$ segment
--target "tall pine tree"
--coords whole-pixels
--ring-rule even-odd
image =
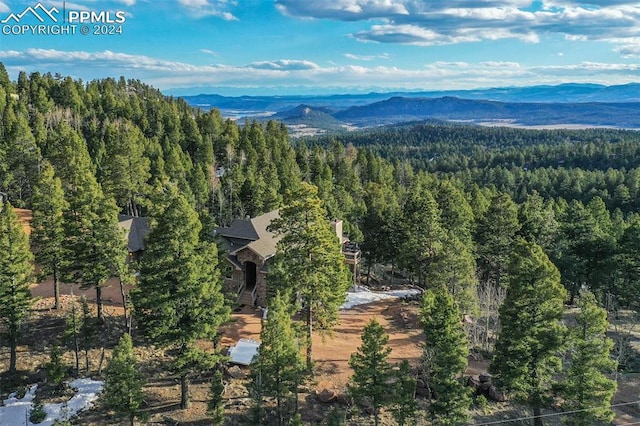
[[[64,225],[63,212],[69,207],[65,199],[61,181],[55,175],[54,169],[49,162],[45,161],[42,167],[40,177],[33,191],[32,201],[31,244],[35,257],[35,261],[40,267],[40,279],[52,275],[54,289],[55,309],[60,309],[59,285],[60,276],[65,258],[68,254],[64,246]]]
[[[392,395],[389,382],[393,374],[392,367],[387,360],[392,350],[387,345],[389,338],[384,329],[376,320],[372,319],[365,327],[362,336],[362,343],[357,352],[352,354],[349,361],[349,365],[354,371],[349,388],[352,395],[356,397],[363,397],[368,398],[373,408],[375,426],[379,426],[379,419],[380,409],[391,403]]]
[[[564,409],[570,411],[579,410],[565,417],[565,423],[570,425],[583,426],[599,423],[610,423],[613,419],[614,415],[610,406],[617,387],[615,380],[608,378],[605,374],[615,370],[616,364],[610,357],[610,353],[613,347],[613,342],[606,334],[608,324],[606,310],[598,306],[594,294],[584,291],[580,293],[578,303],[580,311],[577,317],[577,326],[570,329],[570,364],[563,386]]]
[[[509,278],[506,298],[499,311],[502,328],[499,334],[490,370],[497,375],[499,381],[514,397],[530,404],[533,408],[535,426],[542,425],[541,410],[547,404],[552,376],[561,369],[559,353],[562,346],[565,329],[561,322],[566,292],[560,281],[560,273],[537,244],[519,240],[510,256],[508,271]]]
[[[321,201],[318,197],[316,187],[303,182],[299,190],[288,193],[289,203],[281,209],[279,219],[274,220],[269,229],[282,237],[277,245],[279,257],[283,260],[282,285],[301,299],[307,328],[306,356],[307,368],[312,369],[312,334],[315,323],[321,331],[331,330],[338,319],[338,309],[345,299],[350,282],[338,238],[332,230]]]
[[[435,395],[435,399],[431,402],[429,410],[430,417],[435,424],[444,425],[452,425],[463,424],[468,421],[468,410],[471,403],[470,390],[462,381],[461,377],[467,367],[468,343],[459,312],[454,300],[445,287],[441,287],[425,292],[421,310],[421,319],[426,338],[424,358],[424,371],[429,387]]]
[[[302,381],[305,371],[305,366],[296,343],[296,337],[288,310],[289,306],[284,297],[278,292],[269,302],[267,320],[264,324],[260,335],[261,341],[257,361],[252,367],[252,375],[255,380],[261,380],[263,395],[275,398],[276,402],[276,410],[279,426],[284,425],[287,418],[284,405],[288,397],[293,394],[297,399],[297,388]]]
[[[9,374],[16,373],[17,356],[17,346],[21,335],[23,323],[30,311],[33,301],[29,287],[33,270],[32,255],[29,248],[28,238],[11,204],[0,204],[0,323],[3,329],[3,338],[10,348]]]
[[[228,319],[229,309],[225,304],[220,274],[218,270],[218,253],[215,244],[199,239],[202,226],[194,209],[175,187],[169,187],[166,194],[166,206],[156,217],[147,238],[144,255],[140,267],[140,280],[137,288],[132,294],[134,313],[141,333],[156,345],[167,348],[174,358],[173,367],[181,381],[181,408],[189,407],[188,390],[190,375],[195,372],[210,368],[216,361],[215,356],[198,348],[195,342],[199,339],[214,339],[220,324]]]

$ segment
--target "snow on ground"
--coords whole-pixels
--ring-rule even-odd
[[[421,293],[421,291],[417,289],[398,290],[378,292],[373,292],[361,286],[354,291],[347,293],[347,301],[339,308],[344,309],[349,309],[359,305],[370,303],[385,299],[400,298],[417,295]]]
[[[57,420],[67,420],[73,417],[80,412],[91,407],[102,390],[103,382],[89,379],[76,379],[69,383],[69,387],[78,391],[67,403],[44,404],[44,409],[47,415],[44,421],[38,424],[38,426],[51,426]],[[13,393],[4,402],[3,406],[0,406],[0,425],[5,426],[32,426],[33,424],[28,420],[30,411],[37,387],[37,385],[33,385],[28,390],[23,398],[17,399]]]

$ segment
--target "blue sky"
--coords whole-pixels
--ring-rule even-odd
[[[497,0],[110,0],[40,1],[57,19],[57,24],[45,17],[44,26],[75,25],[76,34],[36,35],[21,26],[41,24],[30,12],[18,20],[10,17],[37,5],[38,1],[0,0],[0,27],[0,58],[14,80],[20,70],[59,73],[86,80],[107,77],[137,78],[171,93],[272,94],[323,93],[352,93],[366,91],[463,89],[585,82],[613,85],[640,81],[640,1],[623,0]],[[95,20],[60,24],[75,12],[103,12],[102,21],[113,21],[117,11],[124,12],[127,21],[115,24]],[[110,35],[92,34],[102,29],[122,32]],[[81,25],[86,25],[90,34],[80,35]]]

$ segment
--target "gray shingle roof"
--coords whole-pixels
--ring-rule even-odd
[[[118,218],[120,227],[125,230],[125,235],[127,242],[129,252],[136,252],[144,249],[144,240],[149,231],[149,220],[145,217],[137,217],[125,215],[119,215]]]
[[[280,238],[267,230],[272,220],[279,217],[279,211],[277,210],[249,219],[235,219],[228,228],[218,228],[217,233],[221,235],[227,241],[230,250],[229,254],[234,255],[240,251],[246,249],[251,250],[266,260],[274,255],[276,251],[276,245]]]

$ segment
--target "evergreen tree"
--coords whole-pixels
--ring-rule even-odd
[[[397,380],[393,388],[393,395],[391,407],[392,414],[398,425],[403,426],[415,423],[415,417],[417,409],[416,396],[416,380],[412,373],[410,363],[405,358],[398,366],[395,375]]]
[[[283,260],[283,286],[301,299],[307,328],[306,360],[308,371],[312,369],[312,334],[315,324],[323,331],[330,330],[338,319],[338,310],[345,298],[350,282],[338,238],[331,228],[321,201],[317,195],[317,187],[303,182],[298,191],[288,193],[289,203],[281,209],[279,219],[274,220],[269,229],[282,237],[277,244],[278,256]]]
[[[35,256],[35,261],[40,267],[40,280],[52,274],[54,290],[55,309],[60,309],[59,285],[60,275],[65,258],[68,254],[64,246],[64,225],[63,212],[69,207],[65,200],[60,179],[55,176],[54,170],[50,163],[45,161],[43,165],[39,180],[34,188],[32,199],[32,209],[31,232],[30,236],[32,249]]]
[[[28,238],[13,208],[10,203],[0,204],[0,322],[3,330],[2,334],[5,341],[10,347],[9,373],[13,375],[16,371],[17,355],[17,345],[22,333],[22,325],[29,313],[33,303],[33,299],[29,287],[33,270],[32,257],[29,247]]]
[[[440,224],[440,211],[434,198],[424,185],[418,183],[412,188],[405,206],[402,221],[405,230],[404,234],[405,238],[402,247],[401,263],[404,268],[417,276],[419,285],[424,285],[429,269],[442,250],[445,234]]]
[[[610,353],[613,347],[613,341],[606,336],[608,323],[606,310],[599,307],[593,294],[584,290],[580,295],[578,302],[580,311],[577,317],[577,326],[570,329],[570,365],[567,371],[567,376],[563,384],[563,408],[568,411],[579,410],[565,417],[565,423],[570,425],[581,426],[591,425],[599,422],[608,423],[613,420],[614,414],[610,406],[617,387],[615,380],[608,378],[605,374],[615,370],[616,364],[610,357]]]
[[[118,209],[113,200],[106,197],[96,180],[92,163],[88,153],[85,141],[65,123],[60,123],[50,135],[47,142],[49,155],[58,175],[62,181],[65,197],[68,202],[68,208],[64,210],[65,248],[69,250],[68,262],[64,262],[64,279],[81,284],[83,288],[96,288],[97,317],[103,321],[102,286],[118,269],[118,265],[126,259],[127,251],[123,233],[118,224]]]
[[[387,359],[392,350],[387,345],[389,338],[382,326],[373,318],[365,327],[362,336],[362,344],[355,353],[350,356],[349,365],[354,371],[349,388],[351,394],[357,397],[363,397],[368,399],[373,409],[375,426],[379,425],[380,408],[390,405],[392,394],[391,396],[389,382],[393,374],[392,368]]]
[[[454,233],[448,233],[443,241],[444,243],[439,253],[435,255],[434,260],[427,271],[426,281],[429,288],[433,288],[446,287],[448,291],[456,301],[461,312],[465,314],[474,312],[477,308],[477,287],[476,264],[470,247],[457,238]]]
[[[114,349],[112,353],[112,357],[107,366],[105,373],[104,387],[102,393],[102,400],[105,408],[114,412],[116,417],[128,419],[132,426],[136,417],[144,417],[140,411],[140,409],[144,401],[143,382],[143,378],[136,365],[136,357],[133,351],[133,345],[130,335],[125,333],[121,338],[118,344]]]
[[[468,348],[468,343],[459,312],[453,299],[444,286],[425,292],[420,313],[426,338],[424,358],[425,375],[429,386],[436,398],[431,402],[429,410],[430,417],[435,424],[444,425],[452,425],[463,424],[468,421],[468,410],[471,404],[470,389],[462,382],[461,376],[467,368]]]
[[[71,307],[66,317],[66,325],[64,333],[65,340],[70,341],[75,354],[75,374],[78,375],[80,366],[80,349],[81,351],[80,340],[81,332],[83,324],[83,317],[81,316],[76,302],[71,303]]]
[[[140,195],[146,192],[145,187],[147,181],[150,177],[150,159],[144,156],[144,137],[139,129],[126,120],[125,122],[110,123],[105,130],[105,153],[102,184],[104,188],[105,195],[116,200],[118,206],[132,216],[140,216]]]
[[[517,206],[507,194],[499,194],[492,197],[488,209],[478,221],[476,232],[476,238],[479,276],[482,285],[491,282],[497,285],[504,286],[507,278],[505,274],[507,268],[508,258],[520,227],[518,216]]]
[[[279,426],[284,425],[288,416],[283,405],[291,394],[297,399],[297,388],[302,381],[305,370],[305,366],[296,343],[296,339],[288,309],[288,305],[284,297],[279,292],[269,302],[267,320],[263,325],[261,333],[261,343],[258,353],[257,362],[252,365],[252,377],[256,380],[262,380],[263,395],[275,398]]]
[[[43,367],[46,374],[46,378],[47,382],[52,384],[59,388],[61,386],[66,374],[67,369],[62,360],[62,351],[59,345],[55,345],[50,349],[49,358],[49,362],[45,363]]]
[[[173,367],[181,379],[181,408],[187,408],[189,404],[188,388],[190,375],[195,372],[210,368],[216,363],[215,356],[198,348],[195,342],[199,339],[214,339],[220,324],[227,320],[229,312],[224,299],[218,266],[218,254],[215,244],[200,240],[201,224],[195,211],[175,187],[170,187],[165,195],[167,204],[156,217],[147,238],[144,255],[140,267],[141,276],[136,290],[132,292],[134,314],[142,335],[159,346],[167,348],[174,357]]]
[[[566,291],[560,283],[560,273],[537,244],[520,240],[516,245],[510,257],[508,269],[509,278],[506,298],[499,311],[502,328],[499,334],[490,370],[497,375],[500,383],[515,397],[529,403],[533,408],[535,425],[542,425],[541,410],[547,403],[551,378],[560,368],[559,352],[562,346],[565,330],[561,322]]]
[[[222,374],[219,370],[215,370],[211,381],[209,393],[209,400],[207,404],[207,412],[209,415],[214,426],[220,426],[224,425],[224,399],[223,399],[225,388]]]
[[[633,309],[637,312],[640,311],[640,215],[634,215],[629,221],[629,225],[625,230],[620,240],[616,258],[618,265],[618,278],[616,281],[617,287],[614,292],[618,302],[623,306]]]

